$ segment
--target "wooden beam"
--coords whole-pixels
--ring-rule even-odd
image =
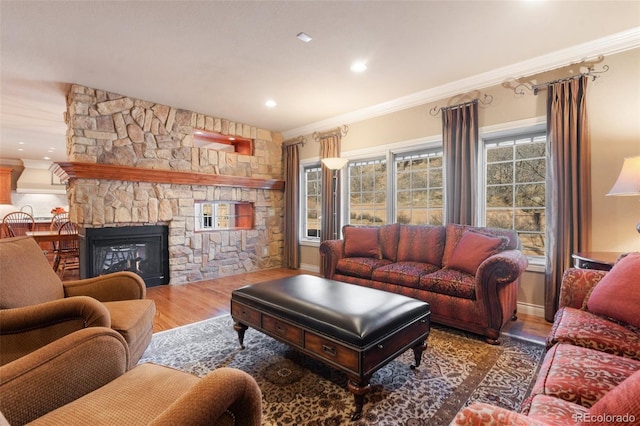
[[[53,164],[52,170],[60,179],[64,183],[73,179],[91,179],[138,182],[159,183],[187,185],[219,186],[274,190],[284,190],[284,181],[277,179],[267,179],[226,175],[222,175],[159,169],[150,169],[127,166],[77,162],[60,162]]]

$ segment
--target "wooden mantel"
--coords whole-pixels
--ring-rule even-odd
[[[60,179],[64,183],[72,179],[91,179],[172,184],[235,187],[274,190],[284,190],[284,181],[276,179],[264,179],[238,176],[222,175],[159,169],[150,169],[127,166],[79,162],[60,162],[53,164],[51,169]]]

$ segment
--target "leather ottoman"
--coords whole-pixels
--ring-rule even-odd
[[[419,366],[430,329],[430,308],[428,303],[397,294],[309,275],[298,275],[243,287],[232,292],[231,314],[235,322],[234,328],[238,333],[240,343],[243,348],[244,334],[248,327],[252,327],[284,343],[345,373],[348,378],[348,390],[354,394],[356,407],[353,420],[361,417],[365,394],[369,391],[369,380],[374,372],[410,348],[414,350],[415,364],[411,368]]]

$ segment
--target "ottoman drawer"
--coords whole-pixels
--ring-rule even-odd
[[[234,319],[243,323],[259,328],[261,327],[261,313],[258,311],[245,305],[232,301],[231,306],[231,314]]]
[[[356,372],[359,372],[359,352],[344,346],[331,340],[322,337],[311,333],[305,333],[305,348],[309,351],[332,363]]]
[[[290,343],[299,347],[303,347],[303,330],[293,325],[264,314],[262,320],[262,328],[266,331]]]

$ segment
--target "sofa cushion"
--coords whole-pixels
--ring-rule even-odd
[[[387,259],[395,262],[397,259],[397,251],[399,238],[399,234],[401,225],[398,222],[393,224],[385,225],[381,225],[379,232],[379,245],[381,253],[383,259]]]
[[[545,356],[535,383],[531,392],[531,396],[541,394],[558,398],[590,408],[606,394],[640,369],[640,361],[613,355],[590,349],[561,343],[552,347]]]
[[[566,343],[589,348],[609,353],[615,355],[628,357],[633,359],[640,360],[640,333],[598,315],[582,310],[569,307],[563,307],[556,313],[551,331],[547,337],[546,343],[548,348],[557,343]]]
[[[442,266],[447,267],[450,258],[458,243],[466,231],[470,230],[493,237],[505,237],[506,245],[503,250],[520,249],[520,241],[516,232],[510,229],[502,229],[482,227],[474,227],[466,225],[454,224],[447,224],[445,230],[445,245],[443,253]]]
[[[448,268],[455,269],[475,275],[480,264],[489,257],[501,251],[507,243],[502,237],[493,237],[469,230],[463,234],[451,255],[447,265]]]
[[[368,257],[379,258],[380,256],[378,238],[379,227],[364,227],[347,225],[343,227],[344,239],[344,257]]]
[[[640,420],[640,371],[637,371],[619,385],[610,391],[588,410],[588,418],[584,419],[586,421],[606,416],[607,425],[628,425]]]
[[[638,291],[638,282],[640,278],[640,253],[632,253],[619,260],[614,266],[597,284],[589,296],[587,302],[587,307],[589,311],[612,318],[640,328],[640,291]]]
[[[442,269],[433,273],[421,276],[419,286],[428,291],[466,299],[476,300],[475,285],[475,277],[464,272],[452,269]]]
[[[353,257],[349,258],[343,258],[337,261],[336,270],[342,274],[358,277],[370,279],[374,270],[378,268],[392,263],[391,261],[384,259],[361,257]]]
[[[396,262],[376,269],[373,271],[372,278],[373,280],[416,288],[420,287],[419,282],[422,275],[431,273],[440,269],[439,266],[431,265],[427,263],[415,262]]]
[[[416,225],[402,225],[400,229],[397,256],[397,262],[421,262],[439,266],[441,265],[444,246],[444,228],[440,226]]]

